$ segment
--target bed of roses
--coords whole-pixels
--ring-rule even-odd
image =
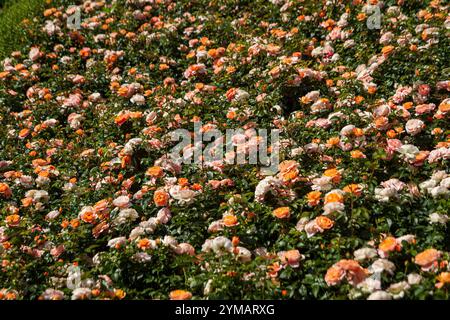
[[[11,53],[0,65],[0,299],[441,299],[448,299],[450,284],[448,215],[450,206],[450,151],[449,6],[446,1],[360,0],[347,1],[269,0],[197,0],[193,1],[143,0],[84,1],[48,0],[44,11],[20,23],[34,44]],[[261,174],[262,163],[230,163],[196,154],[196,142],[184,145],[183,154],[203,161],[181,162],[169,156],[176,144],[170,136],[177,129],[192,132],[199,122],[201,133],[241,129],[231,140],[237,150],[225,151],[225,159],[234,158],[240,149],[245,154],[263,142],[258,130],[279,130],[279,140],[267,145],[267,152],[280,158],[271,175]],[[234,143],[244,137],[243,144]]]

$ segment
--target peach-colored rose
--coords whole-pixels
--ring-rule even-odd
[[[298,250],[294,249],[294,250],[283,251],[279,253],[280,259],[282,264],[286,264],[294,268],[297,268],[299,265],[299,263],[302,258],[302,256]]]
[[[437,267],[437,261],[440,257],[441,256],[441,252],[435,249],[431,248],[423,251],[415,256],[415,263],[423,268],[422,269],[422,270],[427,271],[435,267]]]
[[[345,276],[345,271],[341,268],[337,266],[333,266],[328,269],[326,274],[325,276],[325,280],[328,286],[333,286],[339,284]]]
[[[323,216],[319,216],[317,217],[316,217],[315,221],[318,227],[319,227],[324,230],[327,230],[332,228],[334,224],[333,220],[332,220],[327,217]]]

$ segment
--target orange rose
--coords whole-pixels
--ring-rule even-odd
[[[388,118],[384,117],[381,116],[381,117],[376,118],[374,122],[376,128],[381,130],[385,129],[389,122]]]
[[[5,297],[6,300],[15,300],[17,299],[17,295],[13,292],[8,292]]]
[[[364,21],[366,19],[366,15],[363,13],[359,13],[357,16],[357,20],[360,21]]]
[[[325,204],[334,202],[338,202],[342,203],[344,202],[344,198],[340,193],[334,192],[332,193],[330,193],[325,196]]]
[[[120,126],[126,122],[129,118],[129,115],[127,114],[122,114],[117,116],[116,115],[115,122],[118,126]]]
[[[288,219],[290,216],[290,208],[288,207],[281,207],[274,210],[273,210],[272,214],[276,217],[280,219]]]
[[[238,224],[238,220],[236,216],[230,214],[223,217],[223,222],[225,226],[230,227],[234,226]]]
[[[6,222],[10,227],[17,226],[19,224],[20,220],[20,216],[16,214],[14,214],[6,217]]]
[[[415,256],[415,263],[420,266],[423,268],[421,269],[427,270],[434,266],[435,265],[437,265],[437,260],[440,258],[441,254],[438,250],[434,249],[428,249],[420,253]]]
[[[22,129],[21,131],[20,129],[19,136],[18,134],[19,138],[23,139],[27,137],[29,135],[30,131],[29,129]]]
[[[170,292],[169,296],[171,300],[188,300],[192,298],[192,294],[188,291],[182,290],[175,290]]]
[[[96,218],[96,215],[91,211],[87,211],[80,215],[81,220],[87,223],[94,223]]]
[[[161,71],[162,71],[166,70],[170,68],[169,65],[165,64],[160,64],[159,69]]]
[[[363,152],[362,152],[359,150],[354,150],[350,152],[351,158],[357,159],[366,158],[366,157]]]
[[[10,249],[12,246],[12,245],[9,241],[5,241],[1,243],[1,246],[6,250]],[[4,261],[6,261],[5,259]]]
[[[320,201],[321,193],[320,191],[312,191],[307,194],[308,203],[310,206],[314,206],[318,205]]]
[[[125,291],[124,291],[120,289],[115,289],[114,291],[115,297],[117,297],[119,299],[123,299],[126,295]]]
[[[9,198],[12,194],[12,192],[8,185],[5,183],[0,183],[0,195],[1,195],[6,198]]]
[[[140,239],[137,244],[138,248],[142,249],[143,250],[150,248],[151,246],[150,240],[146,238],[142,238],[144,239]]]
[[[291,170],[280,173],[280,174],[282,177],[283,181],[289,181],[295,179],[298,175],[298,170],[296,169],[291,169]]]
[[[437,280],[439,281],[436,285],[437,288],[440,288],[446,284],[449,284],[450,282],[450,272],[442,272],[437,276]]]
[[[129,114],[130,118],[135,119],[141,118],[142,116],[142,112],[138,111],[134,112],[130,112]]]
[[[50,163],[47,160],[43,159],[34,159],[32,162],[33,167],[44,166],[48,165]]]
[[[328,148],[329,147],[336,146],[340,143],[340,138],[338,137],[332,137],[328,139],[326,144]]]
[[[324,173],[323,175],[329,177],[331,177],[333,182],[335,183],[339,183],[341,179],[341,175],[339,171],[335,168],[331,168],[333,169],[327,169]]]
[[[440,128],[435,128],[432,130],[432,134],[434,135],[438,135],[443,133],[443,130]]]
[[[289,181],[294,179],[297,177],[299,172],[297,168],[299,164],[295,161],[291,160],[287,160],[282,162],[279,166],[280,176],[282,177],[283,181]]]
[[[93,207],[96,213],[98,213],[104,211],[108,208],[109,202],[107,199],[103,199],[99,201],[93,206]]]
[[[267,266],[268,271],[268,275],[273,278],[277,277],[278,276],[278,272],[282,269],[282,266],[277,262],[276,262],[271,265]]]
[[[355,103],[358,104],[359,104],[364,101],[364,97],[360,96],[356,96],[355,99]]]
[[[75,229],[79,227],[80,223],[81,222],[77,219],[72,219],[70,222],[70,226],[71,224],[72,228],[76,228]]]
[[[226,116],[228,120],[229,119],[231,120],[235,118],[236,118],[237,115],[235,111],[232,110],[228,111],[228,112]]]
[[[386,237],[380,244],[378,249],[386,253],[389,252],[396,250],[398,246],[396,239],[393,237]]]
[[[355,271],[359,269],[361,267],[357,261],[353,260],[346,259],[342,259],[335,265],[345,270],[346,271]]]
[[[24,207],[28,207],[29,206],[33,203],[33,199],[29,197],[27,197],[22,199],[21,200],[22,204]]]
[[[179,178],[178,180],[178,184],[183,187],[188,186],[189,182],[187,178]]]
[[[362,192],[362,189],[360,185],[358,184],[350,184],[343,188],[343,191],[347,193],[350,193],[356,196],[360,196]]]
[[[438,108],[440,112],[441,112],[445,114],[445,113],[450,112],[450,103],[441,103]]]
[[[316,217],[315,221],[318,227],[319,226],[321,229],[326,230],[327,230],[332,228],[334,224],[333,220],[332,220],[325,216],[319,216],[317,217]]]
[[[357,137],[360,137],[364,135],[364,133],[363,129],[359,128],[354,128],[352,131],[353,135]]]
[[[341,268],[337,266],[333,266],[328,269],[326,274],[325,276],[325,280],[328,286],[331,286],[339,284],[345,276],[345,271]]]
[[[388,46],[386,46],[382,48],[382,51],[383,55],[388,55],[394,50],[394,46],[390,45]]]
[[[377,91],[377,87],[374,85],[372,85],[368,87],[367,91],[369,94],[373,94]]]
[[[159,206],[167,206],[169,198],[169,194],[166,192],[162,190],[157,190],[156,192],[155,190],[154,196],[153,198],[156,205]]]
[[[396,134],[395,130],[391,130],[393,129],[389,130],[388,130],[386,134],[387,134],[388,137],[392,139],[396,137],[397,136],[397,132]]]
[[[366,278],[368,274],[368,270],[361,267],[359,263],[355,260],[351,260],[343,259],[334,265],[346,271],[347,279],[350,284],[355,285],[361,282]]]
[[[164,173],[162,168],[159,166],[154,166],[147,169],[146,174],[147,175],[158,178],[158,177],[162,177]]]
[[[79,53],[82,58],[86,58],[90,56],[91,52],[91,50],[92,49],[88,48],[84,47],[86,48],[81,49]]]

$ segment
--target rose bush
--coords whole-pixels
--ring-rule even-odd
[[[0,299],[441,299],[449,299],[449,239],[448,224],[450,178],[449,167],[450,150],[449,7],[445,1],[362,0],[342,1],[270,0],[209,1],[133,0],[92,1],[49,0],[36,16],[22,25],[31,44],[22,46],[1,61],[0,82]],[[260,175],[260,165],[236,165],[213,161],[200,164],[179,164],[167,156],[175,144],[168,135],[176,129],[192,129],[201,120],[201,132],[241,127],[256,146],[261,140],[248,129],[280,129],[280,164],[273,176]],[[373,15],[380,10],[380,28],[370,27]],[[67,22],[79,10],[80,26],[69,26]],[[194,145],[188,145],[184,151],[192,155]]]

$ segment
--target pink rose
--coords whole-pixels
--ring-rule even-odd
[[[126,208],[130,206],[130,200],[128,196],[121,196],[113,200],[113,205],[120,208]]]
[[[39,49],[40,48],[34,47],[32,48],[31,49],[29,53],[29,58],[33,61],[35,61],[42,55]]]
[[[430,94],[431,89],[429,85],[425,84],[422,84],[418,86],[418,93],[421,95],[426,96]]]
[[[412,135],[416,135],[422,131],[425,127],[425,126],[424,122],[418,119],[410,119],[406,124],[406,132]]]
[[[436,105],[434,104],[421,104],[417,106],[416,105],[415,112],[418,115],[426,113],[430,113],[432,111],[436,108]]]
[[[60,256],[65,250],[65,249],[64,245],[59,245],[59,246],[52,248],[50,252],[52,256],[56,258]]]

